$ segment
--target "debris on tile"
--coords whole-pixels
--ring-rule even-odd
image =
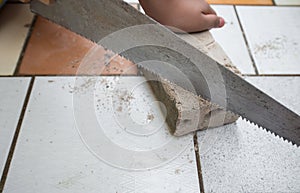
[[[300,57],[299,53],[300,47],[300,38],[299,33],[300,27],[299,23],[300,11],[300,7],[286,6],[238,6],[236,9],[242,25],[256,66],[259,74],[268,74],[272,75],[277,74],[283,75],[284,74],[290,75],[294,74],[296,75],[300,73],[299,63]]]

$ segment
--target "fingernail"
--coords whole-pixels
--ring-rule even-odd
[[[220,21],[219,22],[219,26],[220,28],[224,26],[225,24],[225,20],[224,19],[220,17],[219,19]]]

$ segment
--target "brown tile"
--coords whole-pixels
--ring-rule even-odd
[[[112,53],[105,50],[100,46],[68,30],[41,17],[38,17],[26,48],[24,56],[19,69],[18,74],[23,75],[62,75],[91,74],[114,75],[123,73],[135,75],[138,72],[134,64],[127,60],[119,56],[116,56]],[[88,58],[87,57],[90,52],[93,51],[93,56]],[[112,58],[109,56],[115,56]]]
[[[273,5],[273,1],[271,0],[207,0],[208,3],[213,4],[223,4],[240,5]]]

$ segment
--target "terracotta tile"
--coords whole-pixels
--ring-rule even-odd
[[[112,53],[105,50],[100,46],[64,28],[41,17],[38,17],[33,30],[21,64],[18,74],[23,75],[60,75],[93,74],[114,75],[123,73],[130,74],[136,74],[137,70],[134,64],[127,60],[119,56],[116,56]]]
[[[241,5],[273,5],[273,4],[272,0],[207,0],[208,3],[213,4],[224,4]]]

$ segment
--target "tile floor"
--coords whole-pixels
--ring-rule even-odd
[[[279,139],[252,124],[240,118],[237,123],[203,132],[198,132],[199,147],[203,176],[205,192],[299,192],[300,188],[299,182],[300,180],[300,149]],[[300,115],[300,99],[294,98],[300,94],[300,77],[246,77],[247,80]]]
[[[257,66],[259,74],[300,74],[300,70],[298,61],[300,60],[299,49],[300,51],[300,36],[299,38],[300,24],[297,18],[300,18],[300,7],[275,7],[258,7],[243,6],[237,7],[237,11],[240,17],[241,22],[244,27],[244,31],[248,41],[251,52],[253,55],[255,63]]]
[[[29,87],[30,78],[0,78],[0,88],[1,88],[0,92],[1,96],[0,101],[0,134],[1,132],[0,139],[0,172],[2,173],[4,168],[12,141],[19,121],[19,117],[21,113],[23,105],[27,93],[28,85]]]
[[[3,173],[0,185],[0,192],[10,193],[31,192],[144,192],[186,192],[300,192],[300,159],[300,150],[243,120],[239,120],[234,124],[197,133],[199,148],[199,160],[196,155],[192,135],[176,138],[169,135],[163,122],[164,113],[157,110],[159,105],[142,77],[136,77],[137,70],[134,64],[118,56],[108,63],[102,61],[91,66],[82,65],[83,58],[95,45],[87,40],[59,26],[39,17],[34,18],[27,5],[8,2],[0,11],[0,94],[0,171],[2,175],[5,164],[9,166],[8,173]],[[248,81],[260,88],[299,114],[300,106],[298,95],[300,95],[299,36],[300,2],[296,0],[261,0],[251,1],[209,0],[214,4],[213,8],[226,19],[226,27],[210,31]],[[18,122],[20,131],[11,163],[7,158]],[[143,151],[154,153],[156,159],[146,162],[138,162],[143,155]],[[28,104],[23,104],[32,78],[34,78]],[[107,148],[107,140],[99,138],[103,132],[115,143]],[[169,154],[153,151],[153,147],[168,147]],[[112,54],[97,46],[100,56],[112,56]],[[135,7],[143,11],[136,0],[127,0]],[[119,93],[123,103],[115,103],[115,93]],[[111,76],[79,77],[71,75],[101,75]],[[27,106],[24,117],[20,117],[23,106]],[[143,125],[142,135],[135,129]],[[151,169],[150,163],[157,163],[158,167]],[[129,76],[124,77],[112,76],[124,73]],[[148,168],[148,170],[131,170],[135,168]],[[92,128],[95,135],[87,135]],[[132,91],[136,96],[126,95]],[[159,125],[160,130],[152,130]],[[129,119],[134,122],[125,122]],[[100,147],[99,140],[103,142]]]
[[[199,192],[199,185],[193,140],[193,136],[189,135],[179,140],[171,136],[167,131],[167,127],[159,124],[164,123],[160,118],[157,104],[149,111],[144,109],[145,103],[152,103],[155,99],[150,88],[145,88],[146,84],[141,84],[146,81],[141,77],[123,77],[119,79],[115,77],[86,78],[62,77],[36,77],[31,98],[27,108],[13,159],[4,190],[5,193],[18,192],[28,193],[33,191],[46,192],[115,192],[160,192],[164,193],[175,192]],[[125,106],[133,111],[138,110],[144,116],[132,117],[141,121],[148,121],[146,112],[153,112],[153,128],[163,127],[152,135],[138,138],[131,135],[135,128],[122,122],[122,117],[128,115]],[[160,152],[154,152],[157,156],[157,162],[152,160],[151,164],[136,161],[132,164],[132,157],[125,158],[130,155],[129,150],[133,152],[136,160],[140,160],[144,155],[142,151],[153,152],[148,148],[161,147],[167,148],[166,142],[169,148]],[[128,107],[126,103],[118,104],[110,104],[117,93],[135,89],[131,99],[125,100],[132,104]],[[80,86],[88,82],[92,91],[97,90],[95,97],[91,97],[88,91]],[[112,145],[105,143],[101,136],[112,137]],[[138,95],[149,96],[140,101]],[[101,147],[106,147],[106,149],[99,149],[99,141],[102,141]],[[127,127],[131,130],[126,133],[122,127]],[[167,149],[171,154],[167,157],[164,153]],[[174,161],[170,159],[181,153]],[[152,169],[156,164],[161,166],[156,169]],[[122,111],[118,111],[119,105],[123,107]],[[84,126],[89,119],[89,127]],[[91,128],[95,134],[89,135]],[[151,128],[144,127],[149,133]],[[100,138],[91,140],[95,135]],[[92,118],[96,112],[99,116]],[[160,156],[166,156],[164,161]],[[133,171],[138,168],[142,171]],[[115,151],[110,150],[115,146]]]
[[[215,5],[211,7],[226,20],[226,25],[221,29],[212,29],[211,32],[215,39],[223,48],[231,59],[234,65],[240,70],[242,74],[255,74],[255,70],[253,66],[254,65],[251,60],[247,46],[244,40],[243,33],[240,26],[235,10],[234,6],[230,5]]]

